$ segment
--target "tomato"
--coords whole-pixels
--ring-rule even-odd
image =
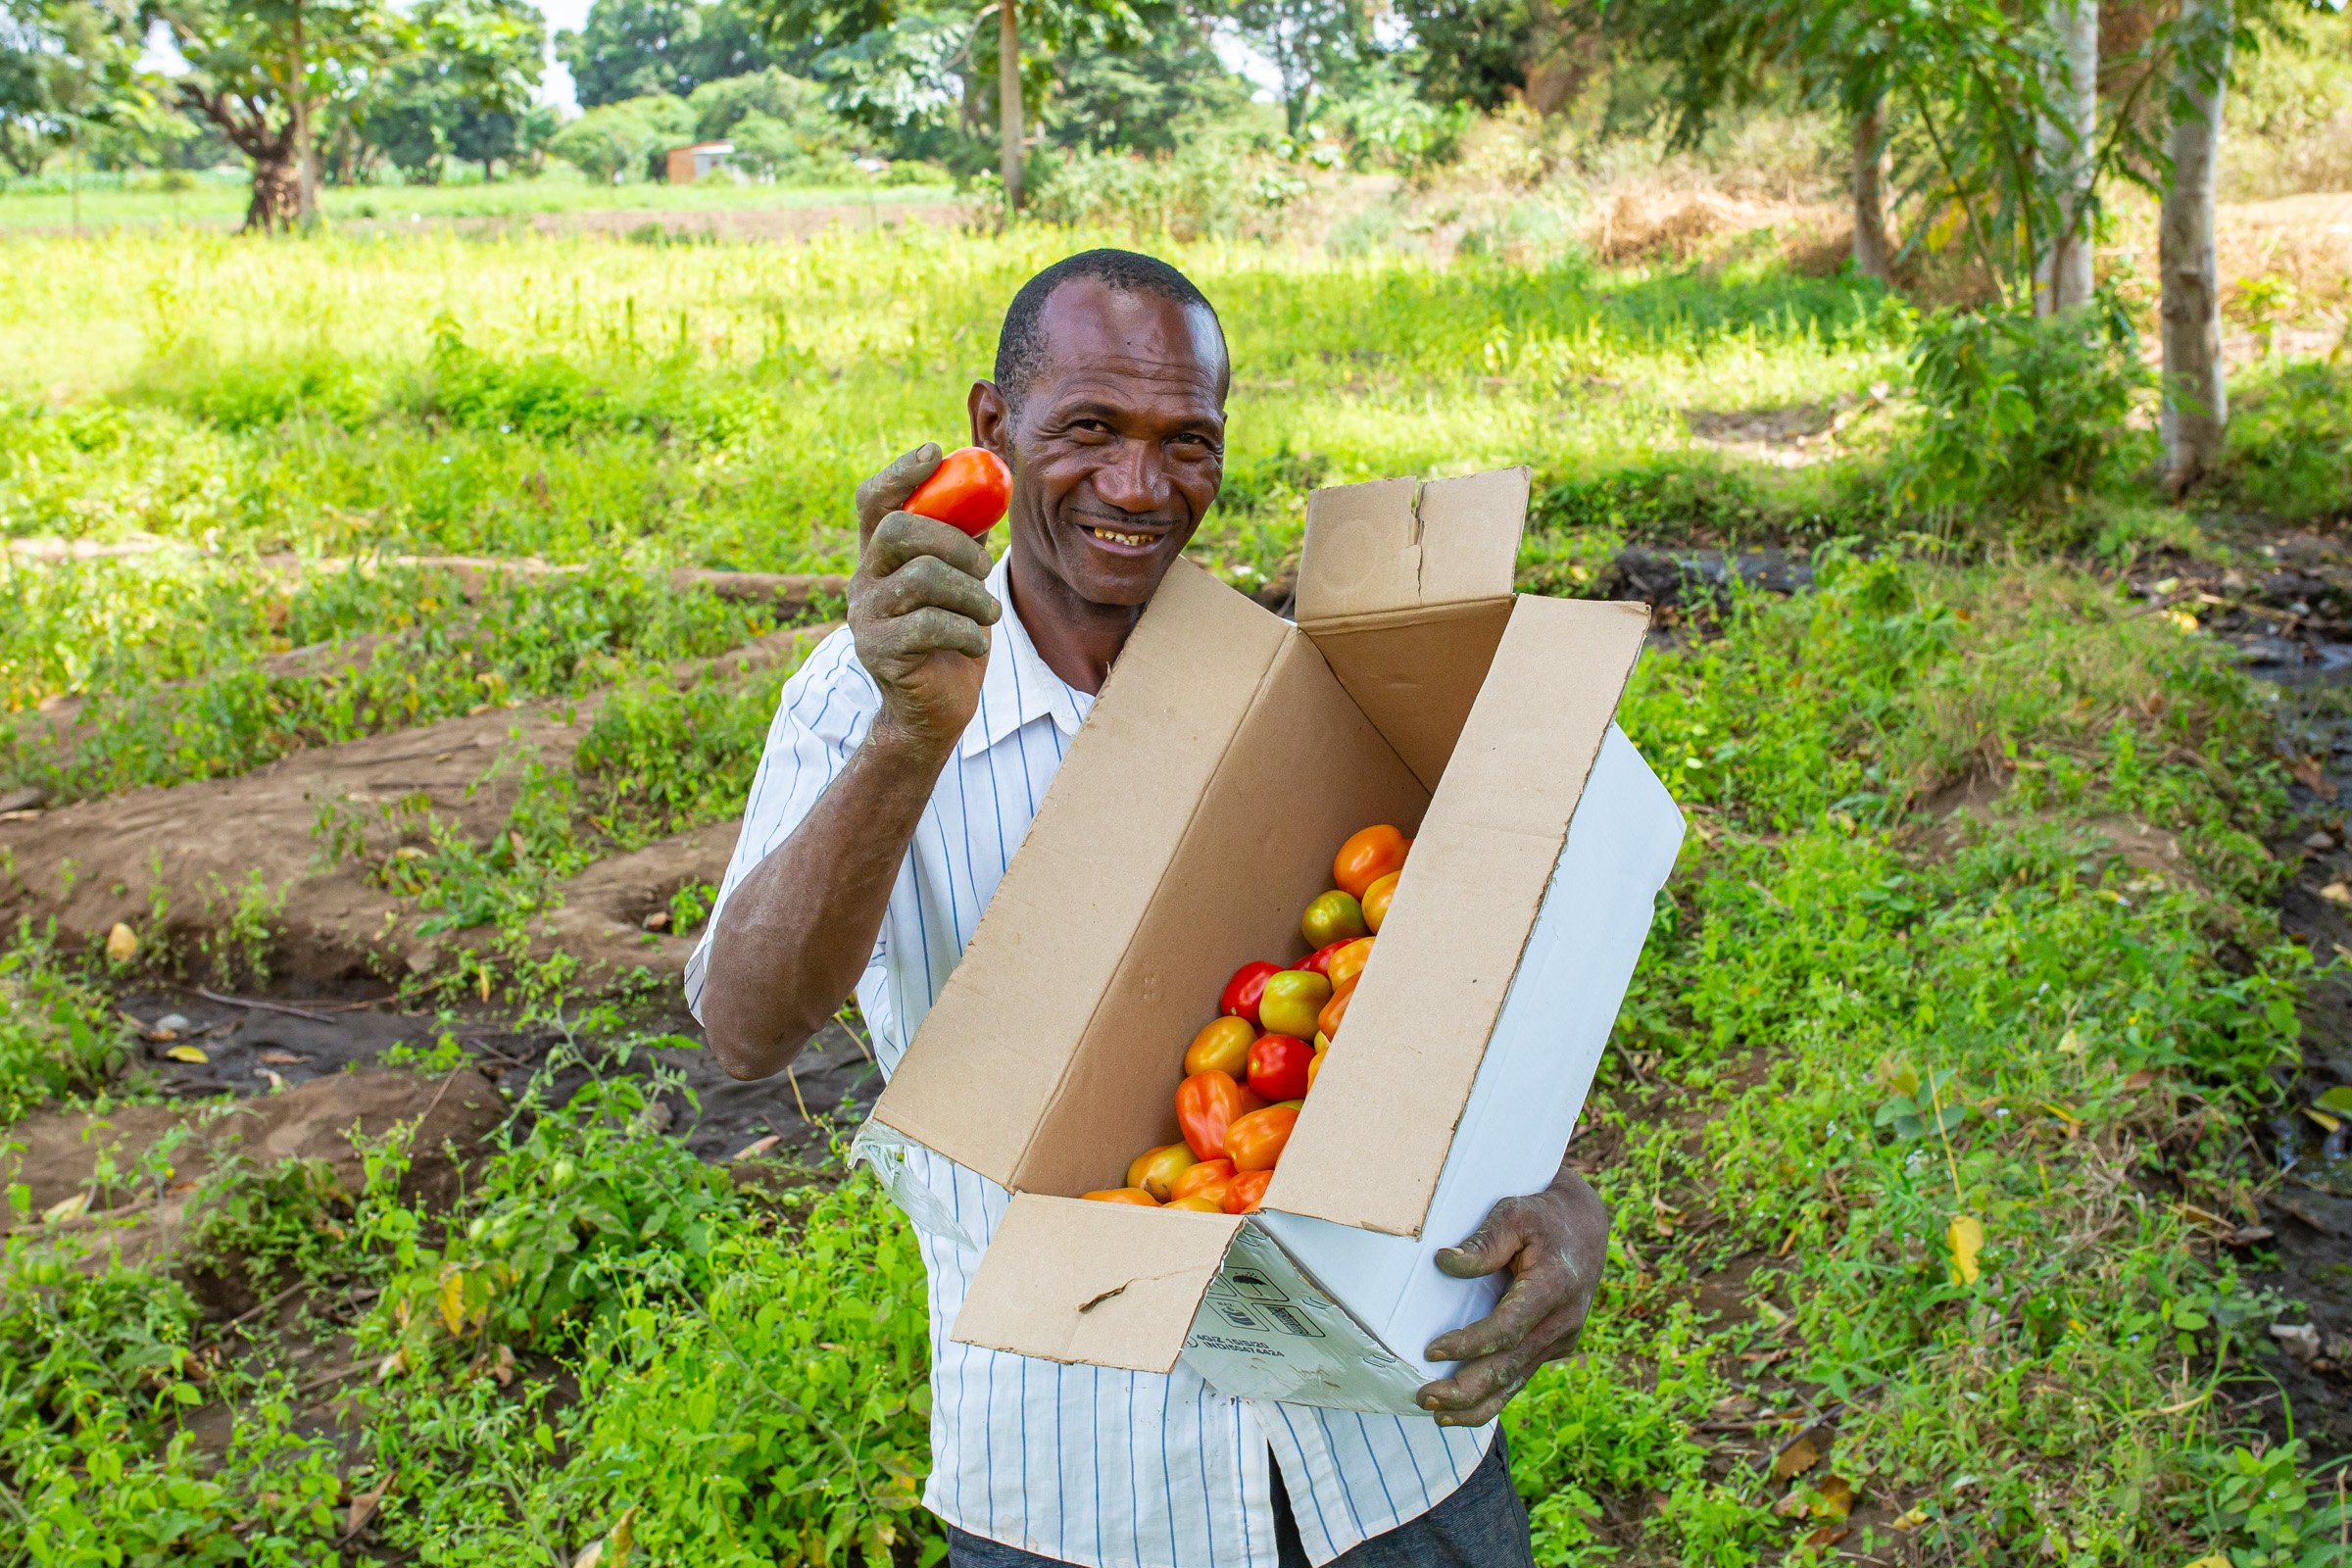
[[[1360,906],[1352,896],[1341,890],[1331,890],[1317,897],[1307,907],[1301,919],[1300,930],[1310,948],[1322,948],[1334,943],[1352,941],[1368,934]]]
[[[1373,883],[1362,896],[1360,905],[1368,930],[1375,933],[1379,931],[1387,913],[1396,886],[1399,873],[1392,872]]]
[[[1351,939],[1343,939],[1324,946],[1290,967],[1295,970],[1323,974],[1329,977],[1328,965],[1337,955],[1351,945]]]
[[[1091,1192],[1081,1195],[1082,1199],[1089,1200],[1144,1206],[1160,1206],[1158,1200],[1149,1193],[1137,1188],[1125,1188]]]
[[[1187,1169],[1174,1183],[1171,1190],[1173,1199],[1182,1199],[1204,1194],[1212,1187],[1218,1188],[1221,1197],[1221,1184],[1229,1180],[1235,1172],[1232,1160],[1219,1157],[1200,1162]]]
[[[1281,965],[1258,959],[1243,965],[1230,978],[1220,995],[1219,1009],[1221,1013],[1242,1018],[1254,1025],[1259,1024],[1259,1001],[1268,978],[1281,971]]]
[[[1183,1142],[1150,1150],[1129,1166],[1126,1178],[1127,1187],[1147,1190],[1153,1198],[1165,1201],[1175,1179],[1199,1161]]]
[[[1269,1034],[1259,1039],[1250,1048],[1248,1055],[1249,1088],[1270,1102],[1292,1099],[1304,1094],[1306,1064],[1312,1054],[1311,1048],[1302,1040],[1279,1034]]]
[[[1315,1051],[1308,1064],[1308,1079],[1310,1090],[1328,1054],[1328,1043],[1326,1042]]]
[[[1241,1173],[1232,1178],[1223,1200],[1225,1213],[1244,1214],[1257,1211],[1273,1174],[1271,1170]]]
[[[1335,1039],[1358,983],[1356,977],[1351,977],[1333,992],[1331,998],[1320,1010],[1317,1018],[1316,1033],[1319,1038]]]
[[[1011,477],[1004,461],[983,447],[964,447],[949,454],[900,510],[943,521],[976,538],[986,532],[1005,514]]]
[[[1259,1005],[1261,1026],[1270,1032],[1306,1040],[1314,1033],[1314,1019],[1331,994],[1331,982],[1323,975],[1301,970],[1287,970],[1268,979]]]
[[[1359,900],[1375,881],[1401,868],[1409,842],[1393,826],[1384,824],[1360,830],[1344,844],[1333,861],[1333,879],[1339,888]]]
[[[1184,1057],[1184,1069],[1187,1076],[1210,1070],[1224,1071],[1238,1080],[1246,1074],[1250,1051],[1257,1033],[1247,1020],[1227,1014],[1198,1032]]]
[[[1189,1076],[1180,1086],[1175,1100],[1178,1120],[1187,1144],[1200,1159],[1212,1159],[1224,1155],[1223,1140],[1230,1122],[1264,1105],[1263,1099],[1236,1082],[1228,1073],[1212,1070]]]
[[[1161,1205],[1165,1208],[1200,1212],[1219,1213],[1223,1212],[1222,1191],[1218,1198],[1194,1197],[1176,1200]]]
[[[1342,946],[1330,958],[1323,971],[1332,982],[1336,992],[1359,975],[1374,949],[1374,938],[1367,937]]]
[[[1226,1132],[1228,1153],[1241,1174],[1272,1170],[1277,1164],[1298,1118],[1298,1109],[1289,1106],[1272,1105],[1234,1120]]]

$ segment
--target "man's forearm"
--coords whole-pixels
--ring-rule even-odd
[[[881,719],[792,834],[750,872],[731,896],[714,928],[702,1011],[712,1050],[725,1070],[738,1079],[759,1079],[778,1072],[834,1014],[865,966],[908,844],[953,745],[909,736]]]

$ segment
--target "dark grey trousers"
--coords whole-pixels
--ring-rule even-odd
[[[1510,1479],[1504,1440],[1499,1433],[1483,1461],[1456,1491],[1424,1514],[1392,1531],[1366,1541],[1333,1560],[1329,1568],[1533,1568],[1529,1518]],[[1055,1560],[980,1538],[949,1525],[949,1568],[1045,1568]],[[1272,1480],[1276,1538],[1281,1568],[1310,1568],[1277,1465]]]

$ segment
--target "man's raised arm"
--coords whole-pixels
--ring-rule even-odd
[[[742,879],[713,925],[702,1012],[713,1053],[732,1077],[755,1080],[778,1072],[836,1012],[867,963],[911,835],[978,703],[993,625],[1003,611],[983,585],[991,564],[978,541],[939,521],[897,511],[941,460],[939,447],[928,443],[870,477],[858,491],[862,553],[847,596],[858,659],[881,692],[882,706],[862,743],[794,831]]]

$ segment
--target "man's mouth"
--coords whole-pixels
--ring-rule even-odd
[[[1109,543],[1136,548],[1149,547],[1156,542],[1157,535],[1127,532],[1096,526],[1087,526],[1085,530],[1098,539]]]

